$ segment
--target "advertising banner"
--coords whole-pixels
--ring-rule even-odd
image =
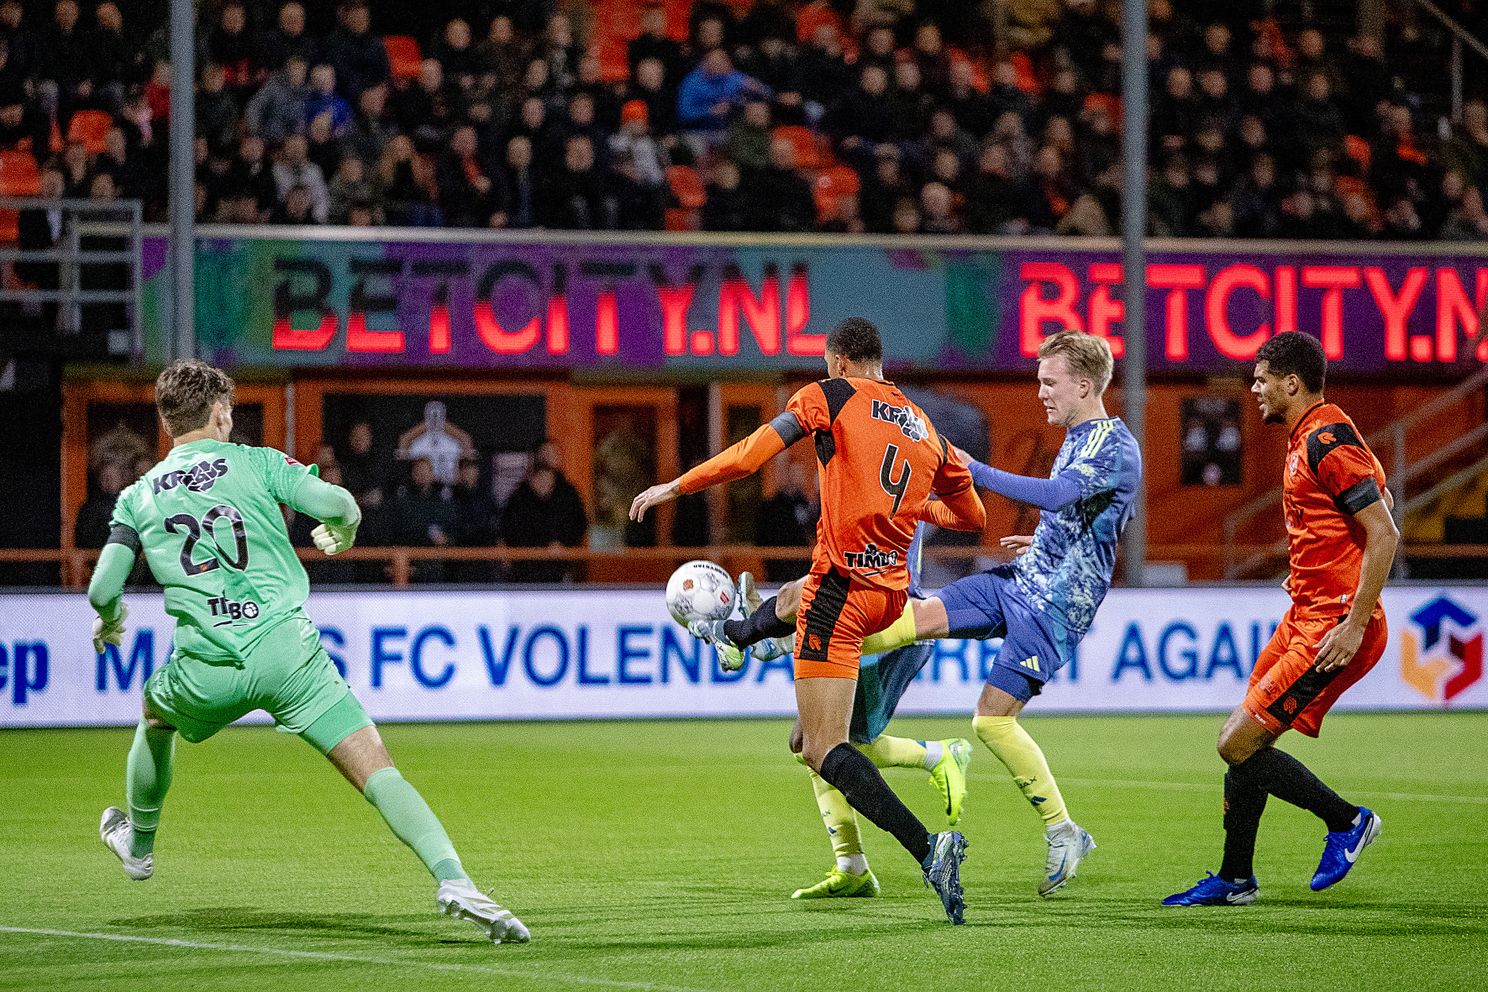
[[[1067,327],[1107,336],[1119,361],[1125,350],[1120,252],[1079,240],[1030,239],[850,240],[767,238],[729,242],[709,238],[567,239],[559,234],[488,239],[460,233],[401,235],[408,240],[361,240],[215,229],[198,240],[195,308],[200,357],[229,366],[527,369],[672,374],[816,369],[827,329],[845,317],[863,314],[881,325],[891,366],[899,370],[1027,371],[1042,336]],[[1146,277],[1148,371],[1240,375],[1266,337],[1296,329],[1320,336],[1337,373],[1464,374],[1488,360],[1488,338],[1478,334],[1488,294],[1488,258],[1449,254],[1402,254],[1366,245],[1240,251],[1194,244],[1151,252]],[[163,239],[145,239],[145,358],[162,358],[168,341],[169,283]]]
[[[725,674],[711,651],[669,620],[659,590],[572,590],[326,592],[312,595],[307,608],[320,627],[326,649],[376,720],[404,721],[763,716],[792,716],[794,701],[789,658]],[[1288,606],[1280,589],[1113,590],[1077,657],[1031,706],[1041,712],[1229,711],[1241,700],[1256,657]],[[88,641],[92,615],[83,594],[0,595],[0,727],[128,725],[137,721],[143,680],[169,659],[171,627],[158,596],[134,595],[124,644],[95,656]],[[1343,697],[1339,707],[1402,710],[1488,707],[1488,681],[1483,678],[1484,631],[1488,629],[1488,587],[1414,585],[1386,590],[1390,644],[1375,669]],[[942,641],[899,707],[901,713],[969,713],[1001,642]]]

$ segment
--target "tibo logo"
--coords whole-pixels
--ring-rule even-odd
[[[1483,674],[1484,635],[1477,616],[1442,594],[1411,613],[1411,627],[1403,633],[1401,643],[1401,670],[1403,680],[1430,701],[1444,705],[1480,680]]]

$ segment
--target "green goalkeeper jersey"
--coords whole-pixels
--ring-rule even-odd
[[[163,460],[120,494],[112,517],[113,539],[135,543],[164,591],[165,609],[177,622],[175,650],[206,661],[240,661],[258,638],[300,611],[308,595],[308,578],[291,544],[280,504],[294,504],[296,489],[316,472],[277,450],[203,439],[176,446]]]

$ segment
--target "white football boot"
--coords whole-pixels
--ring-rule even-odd
[[[526,926],[509,911],[478,890],[470,880],[441,881],[436,894],[436,905],[440,913],[471,922],[481,929],[492,943],[500,944],[504,942],[523,943],[530,941],[530,934]]]
[[[1075,875],[1079,863],[1097,848],[1092,836],[1072,820],[1067,820],[1045,832],[1048,849],[1045,872],[1037,890],[1041,896],[1048,897],[1066,885]]]
[[[133,828],[127,815],[117,807],[109,807],[103,811],[99,827],[100,836],[104,844],[120,859],[125,874],[132,880],[145,880],[150,878],[153,872],[153,854],[147,854],[142,857],[132,857],[131,850]]]

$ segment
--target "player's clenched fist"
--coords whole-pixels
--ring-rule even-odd
[[[118,606],[118,613],[113,619],[106,619],[101,616],[95,617],[92,632],[92,645],[96,654],[102,654],[106,645],[120,646],[124,629],[124,622],[128,615],[127,607],[121,602]]]
[[[330,524],[322,523],[312,531],[312,538],[317,548],[328,556],[333,556],[352,547],[355,541],[356,531],[355,526],[338,526]]]
[[[630,519],[637,522],[641,521],[647,511],[653,507],[669,502],[677,498],[680,492],[679,485],[675,481],[651,487],[635,497],[629,512]]]

